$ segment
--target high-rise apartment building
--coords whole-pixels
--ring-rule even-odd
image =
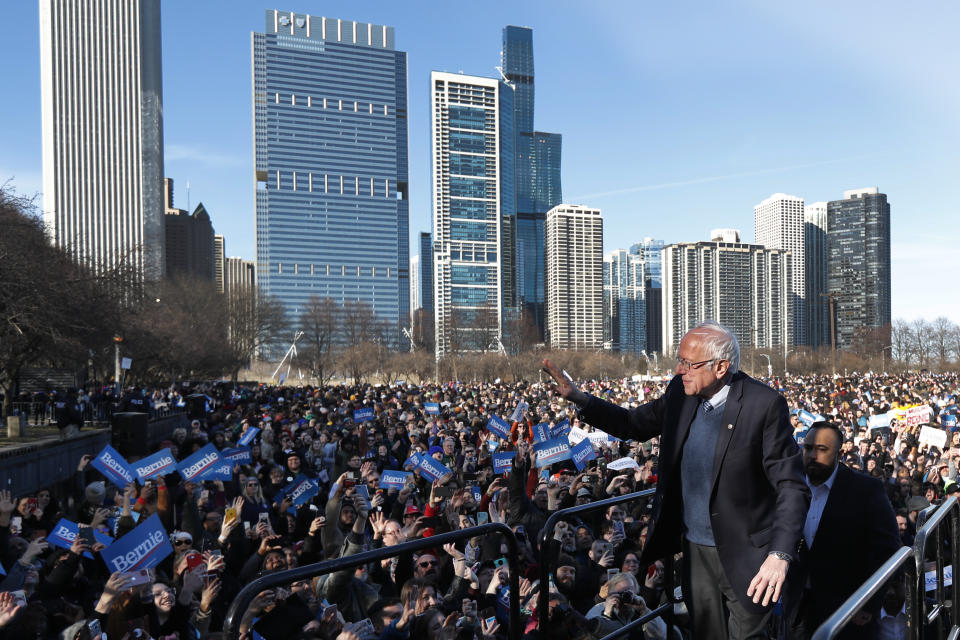
[[[641,242],[631,246],[630,253],[641,257],[644,263],[645,291],[644,290],[646,326],[645,330],[646,338],[646,350],[648,354],[663,352],[662,335],[662,256],[664,241],[646,237]]]
[[[544,272],[544,230],[546,212],[562,202],[561,167],[562,135],[554,133],[537,132],[534,127],[534,61],[532,28],[508,26],[503,29],[503,41],[501,55],[501,72],[516,92],[514,104],[516,203],[515,228],[512,220],[506,224],[505,264],[515,270],[515,285],[506,285],[507,296],[513,295],[517,303],[532,313],[540,331],[544,329],[544,305],[545,295]],[[509,242],[512,233],[514,242]]]
[[[282,301],[291,320],[299,317],[303,306],[311,297],[330,298],[339,303],[356,299],[368,303],[380,319],[396,329],[390,337],[399,343],[399,326],[409,318],[409,257],[407,67],[406,53],[394,49],[394,31],[391,27],[268,9],[264,33],[252,33],[257,271],[257,280],[264,293]]]
[[[427,232],[420,232],[419,241],[420,281],[419,289],[421,298],[419,303],[421,308],[432,312],[434,307],[433,298],[434,294],[433,279],[433,246],[431,233]],[[411,307],[417,306],[412,303]]]
[[[854,348],[873,331],[887,329],[891,322],[890,215],[890,208],[886,194],[880,193],[877,187],[845,191],[843,200],[830,201],[827,206],[827,294],[833,299],[836,348],[841,349]],[[875,342],[889,342],[889,334],[876,336]]]
[[[419,255],[413,255],[410,259],[410,318],[412,322],[416,310],[422,308],[421,299],[421,267]]]
[[[755,231],[755,242],[767,248],[789,250],[792,255],[793,272],[792,277],[791,305],[793,312],[793,325],[791,333],[795,344],[808,344],[806,316],[806,305],[805,216],[804,199],[782,193],[775,193],[754,207]]]
[[[166,178],[165,183],[165,265],[166,277],[193,277],[212,281],[215,277],[215,236],[210,216],[201,202],[192,213],[175,207],[173,198],[174,184],[172,179]]]
[[[816,202],[805,205],[804,218],[805,254],[805,297],[807,332],[807,343],[814,348],[830,345],[829,324],[829,302],[825,295],[827,291],[827,258],[828,202]]]
[[[639,355],[647,350],[646,287],[646,269],[642,256],[620,249],[605,255],[603,261],[604,346],[618,352],[633,353]]]
[[[215,234],[214,239],[213,265],[214,271],[214,280],[217,291],[222,295],[225,291],[225,277],[224,273],[225,261],[225,239],[223,235]]]
[[[257,284],[256,275],[256,263],[239,257],[227,257],[224,262],[225,290],[226,293],[241,291],[245,289],[254,290]]]
[[[578,205],[561,204],[551,209],[546,216],[546,317],[547,339],[552,349],[595,350],[601,348],[603,343],[603,223],[600,210]]]
[[[431,125],[433,193],[433,280],[436,347],[438,354],[485,350],[501,336],[503,307],[502,288],[502,222],[511,201],[503,198],[503,190],[512,189],[513,136],[513,88],[497,79],[433,71],[431,75]]]
[[[78,262],[100,270],[123,264],[143,278],[156,280],[164,275],[164,226],[161,37],[160,0],[104,0],[96,2],[76,2],[72,0],[40,0],[41,93],[44,218],[54,244],[66,250]]]
[[[780,353],[791,343],[792,317],[790,302],[792,264],[790,251],[767,249],[760,245],[735,242],[710,241],[667,245],[663,251],[663,302],[664,351],[674,354],[683,335],[697,324],[710,319],[718,321],[733,332],[742,346],[768,347]]]

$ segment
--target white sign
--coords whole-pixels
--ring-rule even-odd
[[[933,427],[923,426],[921,428],[918,440],[921,444],[926,443],[932,446],[942,449],[944,448],[947,440],[947,435],[944,430]]]
[[[925,405],[908,408],[905,413],[905,426],[910,427],[924,424],[930,422],[932,410],[929,406]]]
[[[132,363],[132,359],[128,357],[123,357],[121,360],[121,369],[125,370],[129,370],[131,367]]]
[[[929,592],[935,590],[937,585],[936,580],[936,570],[935,570],[925,572],[925,591]],[[944,569],[943,573],[944,577],[944,587],[950,587],[952,584],[952,565],[948,565]]]
[[[573,426],[568,435],[568,440],[572,446],[573,445],[578,444],[582,440],[589,437],[589,435],[586,431],[579,427]]]
[[[607,469],[616,470],[624,470],[632,468],[638,470],[640,469],[639,464],[633,458],[627,457],[623,457],[611,462],[607,465]]]

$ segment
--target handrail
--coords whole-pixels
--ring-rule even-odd
[[[941,638],[946,636],[947,632],[944,628],[944,618],[940,615],[944,610],[943,605],[945,598],[943,546],[940,527],[949,515],[950,531],[950,559],[954,572],[960,564],[960,504],[956,496],[951,496],[934,511],[915,535],[913,552],[916,567],[914,579],[916,594],[915,602],[912,603],[915,608],[916,620],[923,619],[924,625],[936,623],[936,637]],[[923,613],[926,608],[926,583],[924,567],[928,543],[932,537],[934,544],[934,555],[936,578],[936,603],[931,607],[929,612]],[[951,588],[952,612],[960,611],[960,589]],[[956,623],[952,623],[951,632],[958,628]],[[918,638],[923,636],[923,629],[921,628]]]
[[[911,582],[916,569],[915,563],[910,562],[914,557],[914,550],[910,547],[904,546],[899,549],[879,568],[850,596],[843,603],[839,608],[818,627],[812,636],[812,640],[830,640],[836,637],[850,622],[858,611],[885,586],[888,580],[896,575],[902,567],[908,575],[908,586]],[[912,607],[907,607],[907,640],[915,640],[917,631],[915,618],[911,618]],[[909,594],[907,599],[908,605],[910,601]]]
[[[224,637],[233,640],[239,639],[239,628],[242,617],[257,594],[263,590],[309,578],[351,568],[401,554],[437,547],[463,539],[498,533],[503,534],[508,544],[508,555],[510,594],[509,640],[520,640],[521,630],[519,588],[518,543],[514,533],[506,524],[491,522],[485,524],[406,542],[312,564],[267,574],[247,584],[236,596],[228,609],[223,626]]]
[[[549,611],[549,589],[542,586],[549,584],[550,567],[545,555],[548,544],[557,522],[576,515],[598,511],[610,506],[654,496],[655,488],[630,493],[556,511],[549,516],[540,532],[539,547],[541,556],[540,569],[540,589],[538,595],[537,612]],[[672,609],[674,602],[671,587],[664,590],[668,595],[668,602],[642,616],[607,636],[604,640],[615,638],[652,619],[659,616]],[[668,581],[668,586],[672,586],[673,578],[672,558],[665,558],[665,574]],[[543,624],[548,617],[538,613],[539,624]]]

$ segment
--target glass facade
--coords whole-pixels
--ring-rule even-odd
[[[419,239],[420,275],[421,281],[420,287],[421,307],[426,310],[433,311],[433,266],[432,251],[433,253],[431,234],[428,232],[420,232]]]
[[[603,271],[604,303],[604,346],[618,352],[629,352],[639,355],[647,348],[645,284],[645,265],[642,257],[623,250],[617,250],[604,257]]]
[[[648,353],[663,353],[662,294],[662,257],[664,245],[664,241],[651,238],[644,238],[641,242],[631,246],[630,253],[641,257],[644,263],[645,273],[645,288],[644,295],[646,308],[645,313],[645,319],[646,349]]]
[[[253,33],[253,83],[256,189],[257,277],[265,293],[280,299],[292,321],[298,319],[302,307],[312,296],[329,297],[336,301],[359,300],[368,303],[382,320],[397,328],[389,339],[399,342],[399,324],[409,316],[409,242],[406,53],[394,50],[392,27],[267,10],[265,33]]]

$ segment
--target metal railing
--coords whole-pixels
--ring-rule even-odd
[[[12,401],[12,416],[22,415],[26,417],[26,427],[36,427],[49,425],[56,421],[54,402],[50,401]],[[112,400],[83,403],[81,407],[81,416],[85,425],[104,423],[109,423],[114,413],[119,411],[117,402]],[[148,411],[151,420],[188,412],[188,407],[165,403],[158,403]]]
[[[502,523],[487,523],[478,526],[445,533],[321,562],[267,574],[247,584],[235,598],[228,609],[223,627],[224,637],[231,640],[238,639],[241,620],[253,599],[263,590],[322,575],[352,568],[402,554],[438,547],[464,539],[498,533],[503,534],[508,545],[507,561],[510,569],[509,574],[510,611],[508,640],[520,640],[522,634],[520,611],[518,542],[511,528]]]
[[[548,584],[551,570],[550,563],[545,556],[546,550],[557,522],[573,516],[600,511],[610,506],[645,498],[653,498],[656,489],[649,489],[559,510],[551,514],[541,530],[539,544],[541,557],[540,568],[540,585],[537,608],[539,626],[550,618],[542,612],[549,612],[549,589],[543,587]],[[610,640],[627,634],[657,617],[663,617],[669,625],[674,606],[678,601],[674,600],[673,577],[673,557],[663,558],[665,582],[664,592],[667,596],[667,602],[661,606],[651,609],[645,614],[601,639]],[[540,627],[541,633],[546,630]]]
[[[951,590],[950,612],[945,611],[944,556],[945,546],[942,531],[942,525],[947,524],[949,528],[950,569],[955,572],[956,568],[960,562],[960,504],[956,496],[952,496],[941,505],[933,514],[929,515],[923,526],[918,530],[914,540],[914,553],[916,564],[916,582],[917,595],[915,604],[917,608],[918,618],[924,629],[929,625],[935,625],[935,638],[947,637],[944,617],[948,613],[952,616],[950,633],[955,635],[960,628],[955,622],[960,610],[960,591],[954,586]],[[931,540],[934,546],[933,553],[935,564],[935,600],[931,605],[925,596],[926,592],[926,576],[925,568],[928,544]],[[918,637],[924,637],[922,629]]]

